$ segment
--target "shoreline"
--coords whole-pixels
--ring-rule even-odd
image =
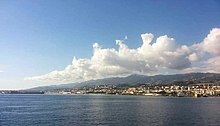
[[[49,95],[54,96],[52,95],[56,96],[54,95],[67,96],[123,96],[128,97],[126,96],[137,97],[147,97],[158,98],[156,97],[160,98],[164,97],[165,98],[220,98],[220,96],[214,96],[202,97],[204,96],[199,97],[183,96],[180,97],[176,96],[170,96],[156,95],[158,96],[154,95],[153,96],[147,95],[122,95],[106,94],[66,94],[52,93],[54,94],[50,93],[46,93],[44,94],[0,94],[0,96],[2,96],[6,95],[4,96],[8,95],[6,96],[12,95],[16,95],[16,96],[20,95],[20,96],[24,95],[28,96],[29,95],[29,96],[34,95],[43,95],[41,96],[45,95]]]

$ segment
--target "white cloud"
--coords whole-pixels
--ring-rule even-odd
[[[207,36],[200,45],[200,48],[204,51],[208,52],[208,53],[216,55],[220,55],[220,29],[218,28],[213,28]]]
[[[3,73],[5,71],[1,70],[0,69],[0,73]]]
[[[198,54],[194,52],[195,53],[190,54],[188,57],[189,60],[193,62],[196,61],[200,60],[199,59],[199,58]]]
[[[60,71],[53,71],[47,74],[39,76],[30,77],[26,77],[25,80],[29,80],[45,82],[45,83],[49,82],[58,83],[77,82],[94,79],[98,79],[107,77],[120,76],[124,76],[135,73],[140,74],[151,75],[165,73],[168,71],[187,72],[220,72],[220,29],[214,27],[207,36],[202,42],[195,44],[191,46],[181,45],[176,44],[175,38],[171,38],[166,35],[158,37],[153,43],[154,35],[150,33],[142,34],[141,36],[143,43],[140,47],[135,49],[131,49],[121,40],[116,40],[116,43],[120,48],[117,50],[113,48],[103,48],[97,43],[93,43],[93,56],[88,59],[81,59],[73,58],[72,64],[68,65],[64,70]],[[211,55],[207,59],[203,58],[205,54]],[[198,66],[197,63],[201,65],[203,66]]]
[[[200,66],[197,66],[184,69],[183,72],[187,73],[192,72],[206,72],[215,73],[219,73],[220,71],[220,56],[216,56],[218,57],[213,57],[209,59],[207,60],[209,61],[203,61]]]
[[[192,62],[200,60],[199,65],[187,68],[182,71],[185,72],[210,72],[219,73],[220,71],[220,28],[213,28],[210,32],[204,39],[201,43],[195,44],[192,46],[195,51],[195,52],[188,57]]]

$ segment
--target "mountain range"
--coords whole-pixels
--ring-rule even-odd
[[[220,83],[220,74],[218,73],[186,73],[188,74],[184,74],[164,75],[160,75],[150,76],[134,74],[126,77],[115,77],[102,79],[86,81],[78,83],[73,83],[56,85],[46,86],[42,86],[29,89],[30,90],[36,90],[40,91],[51,90],[60,89],[71,88],[75,88],[87,86],[107,85],[126,86],[133,86],[142,84],[155,85],[167,85],[171,84],[180,85],[186,85],[202,83]]]

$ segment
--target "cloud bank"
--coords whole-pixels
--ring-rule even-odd
[[[126,76],[132,74],[139,74],[150,75],[172,73],[202,72],[220,72],[220,28],[213,28],[207,36],[203,40],[203,41],[189,46],[185,45],[178,45],[174,38],[169,37],[166,35],[161,36],[155,39],[153,33],[146,33],[141,35],[143,43],[140,47],[133,49],[129,48],[125,43],[124,40],[116,40],[116,44],[118,45],[119,49],[109,48],[103,48],[97,43],[93,43],[93,56],[87,59],[77,58],[74,57],[72,63],[65,68],[64,70],[60,71],[53,71],[47,74],[38,76],[23,78],[26,80],[38,81],[46,83],[59,83],[78,82],[95,79],[99,79],[108,77],[119,76]]]

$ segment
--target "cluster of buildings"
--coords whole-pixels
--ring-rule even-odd
[[[93,86],[89,87],[75,88],[59,90],[48,91],[44,93],[51,94],[103,94],[122,95],[137,95],[156,96],[160,95],[165,96],[173,96],[184,97],[184,96],[191,97],[193,96],[196,97],[204,96],[202,97],[213,96],[220,96],[220,85],[218,84],[200,84],[184,86],[174,85],[166,85],[168,86],[162,85],[157,85],[151,86],[153,85],[148,85],[142,84],[144,85],[134,86],[123,86],[105,85]]]

